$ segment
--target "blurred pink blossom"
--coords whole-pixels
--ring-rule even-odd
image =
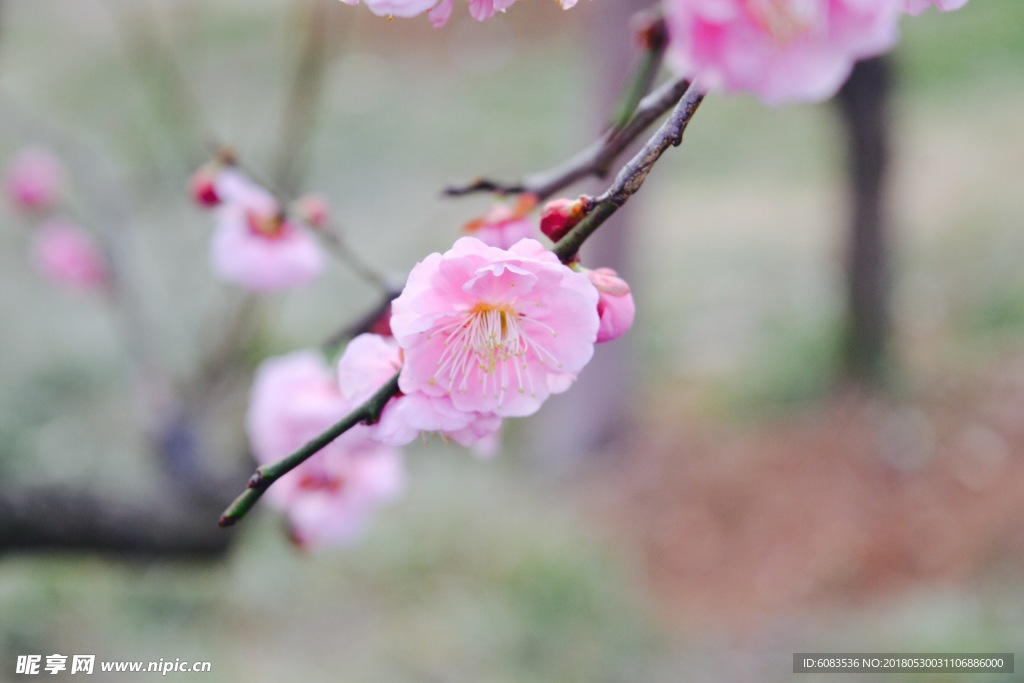
[[[326,227],[330,219],[330,205],[327,199],[321,195],[317,194],[306,194],[299,198],[294,205],[294,214],[301,220],[314,229],[322,229]]]
[[[211,260],[213,269],[220,277],[254,291],[263,292],[305,285],[317,277],[324,267],[324,254],[314,236],[302,226],[288,221],[282,214],[275,198],[234,168],[227,168],[217,175],[215,183],[216,193],[222,203],[216,210],[216,225],[211,244]]]
[[[635,315],[635,304],[628,284],[611,268],[599,268],[586,272],[599,294],[598,307],[597,307],[600,323],[596,342],[600,343],[612,340],[621,336],[631,328]]]
[[[102,256],[90,236],[73,223],[64,219],[52,219],[41,226],[35,235],[32,247],[32,259],[35,266],[42,276],[53,282],[79,290],[92,290],[104,288],[108,282],[108,273]]]
[[[692,79],[702,90],[719,89],[750,92],[766,102],[776,104],[792,101],[813,101],[827,99],[839,89],[857,60],[879,54],[891,48],[898,38],[898,8],[896,0],[666,0],[664,6],[670,34],[670,59],[683,75]]]
[[[549,395],[566,390],[591,358],[599,324],[596,291],[586,275],[572,271],[534,239],[523,239],[508,250],[490,247],[474,237],[462,237],[448,252],[431,254],[413,268],[402,294],[392,303],[392,330],[405,356],[399,384],[403,392],[437,398],[449,397],[455,410],[509,416],[524,416],[534,413]]]
[[[63,171],[61,163],[51,152],[41,148],[26,148],[17,154],[10,162],[7,169],[5,180],[7,194],[15,205],[21,208],[31,210],[49,210],[55,203],[63,181]]]
[[[375,508],[401,494],[404,484],[402,461],[397,450],[373,440],[367,427],[358,424],[277,482],[267,492],[268,501],[287,514],[294,538],[300,545],[313,546],[331,542],[342,543],[353,540],[364,527]],[[319,354],[309,351],[302,351],[266,360],[257,371],[252,389],[246,425],[254,457],[262,465],[281,459],[344,417],[354,406],[340,391],[335,378]]]
[[[470,222],[464,228],[464,232],[470,234],[490,246],[507,249],[524,237],[537,237],[538,229],[535,222],[527,217],[537,203],[537,196],[530,194],[525,194],[520,196],[516,203],[511,207],[504,204],[496,204],[483,217]]]
[[[361,0],[376,15],[386,17],[412,17],[426,12],[432,24],[436,27],[443,26],[449,19],[454,7],[454,0],[394,0]],[[503,12],[514,4],[517,0],[469,0],[469,13],[480,22],[491,17],[497,12]],[[577,4],[577,0],[559,0],[563,9],[569,9]],[[354,5],[358,4],[360,0],[341,0],[347,4]]]
[[[903,11],[913,15],[917,15],[921,13],[929,7],[934,6],[943,11],[952,11],[960,8],[967,4],[968,0],[901,0]]]

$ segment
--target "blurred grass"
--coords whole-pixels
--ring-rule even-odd
[[[675,681],[689,672],[717,681],[730,654],[715,634],[697,634],[681,645],[659,621],[630,558],[599,535],[568,494],[517,464],[472,462],[470,457],[435,446],[412,453],[411,496],[385,513],[361,544],[345,552],[302,556],[286,545],[270,512],[245,524],[241,546],[226,565],[128,565],[91,558],[4,558],[0,573],[0,667],[25,652],[92,652],[109,659],[210,659],[215,680],[484,681]],[[634,339],[646,361],[640,372],[657,391],[677,392],[683,383],[721,420],[768,415],[817,400],[829,387],[835,342],[843,211],[836,123],[827,106],[769,110],[745,98],[709,98],[680,153],[666,157],[642,196],[635,289],[641,305]],[[478,26],[459,16],[441,33],[421,21],[385,23],[360,8],[340,8],[343,53],[330,72],[319,124],[312,133],[310,186],[333,198],[352,243],[373,262],[401,273],[425,253],[443,247],[485,201],[440,202],[436,193],[445,182],[485,174],[510,177],[560,161],[590,137],[581,111],[590,100],[583,28],[572,14],[597,11],[597,1],[564,15],[549,3],[519,3],[510,13]],[[132,207],[139,288],[158,305],[162,349],[175,369],[190,367],[204,326],[230,301],[205,270],[206,217],[186,205],[183,177],[198,139],[228,140],[256,169],[270,166],[300,3],[241,2],[158,4],[162,25],[203,108],[204,131],[180,122],[167,134],[166,83],[139,77],[151,66],[129,59],[103,2],[9,2],[0,47],[0,86],[50,127],[77,136],[112,170],[113,187]],[[898,295],[901,355],[915,368],[935,372],[964,357],[983,363],[1013,348],[1024,331],[1024,289],[1016,259],[1021,243],[1019,167],[1024,4],[1014,0],[975,0],[958,13],[905,20],[898,105],[899,202]],[[12,360],[0,368],[0,473],[22,481],[79,476],[137,488],[148,473],[126,405],[122,351],[99,305],[33,283],[23,264],[26,230],[0,212],[2,341]],[[1015,617],[991,618],[1003,595],[987,598],[983,610],[970,598],[927,595],[888,611],[828,625],[826,637],[864,640],[879,629],[905,649],[987,648]],[[346,272],[333,272],[306,295],[282,301],[270,348],[309,346],[361,309],[369,291]],[[0,128],[0,159],[40,131],[36,121]],[[788,680],[786,673],[753,674],[740,667],[736,680]],[[774,649],[822,640],[789,632]],[[922,355],[922,345],[936,343],[941,351]]]
[[[639,595],[627,570],[555,494],[541,495],[506,466],[465,468],[464,453],[436,447],[412,453],[412,491],[401,507],[388,510],[363,543],[348,551],[305,555],[287,547],[271,515],[249,521],[246,542],[227,565],[118,565],[94,559],[6,559],[0,587],[8,629],[2,639],[5,662],[19,652],[88,652],[103,658],[208,659],[214,662],[213,680],[277,681],[283,676],[312,680],[469,680],[486,670],[490,681],[617,681],[646,669],[660,642]]]

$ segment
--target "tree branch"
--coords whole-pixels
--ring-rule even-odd
[[[637,192],[656,162],[670,146],[677,146],[682,142],[685,129],[704,97],[703,92],[691,87],[678,102],[671,115],[638,153],[622,168],[611,187],[596,199],[592,211],[554,248],[556,254],[565,264],[573,260],[584,241],[598,229],[600,225]],[[248,513],[267,489],[276,481],[317,453],[346,431],[361,423],[371,424],[377,420],[385,404],[399,393],[398,373],[368,400],[330,428],[282,460],[258,468],[248,484],[248,488],[225,510],[218,523],[223,527],[231,526]]]
[[[503,195],[510,194],[532,193],[544,200],[574,183],[591,176],[602,178],[607,176],[617,157],[651,125],[673,107],[689,89],[689,82],[684,79],[676,79],[666,83],[641,100],[629,122],[621,128],[611,127],[596,141],[575,156],[550,169],[526,175],[519,183],[510,184],[483,178],[463,186],[452,186],[445,189],[444,194],[448,196],[459,196],[479,192],[492,192]]]
[[[343,327],[332,334],[320,344],[320,348],[326,353],[330,353],[344,342],[366,332],[371,331],[374,327],[390,310],[392,302],[401,292],[390,291],[385,293],[377,305],[355,321]]]
[[[639,25],[636,35],[643,49],[636,67],[633,71],[626,89],[622,94],[612,121],[612,129],[620,130],[628,124],[643,98],[649,93],[655,82],[662,65],[665,52],[668,45],[668,31],[663,17],[658,12],[646,11],[636,15],[632,19]]]
[[[559,241],[553,251],[565,264],[575,259],[578,251],[588,237],[592,234],[639,190],[653,166],[667,149],[681,144],[685,130],[704,97],[704,93],[692,86],[678,102],[670,116],[637,154],[621,169],[612,185],[603,193],[593,200],[592,208],[587,215],[575,228]]]
[[[347,415],[343,419],[290,455],[272,464],[259,467],[249,481],[247,489],[233,501],[220,517],[219,523],[221,527],[231,526],[244,516],[252,508],[262,495],[273,483],[320,451],[345,432],[361,423],[371,424],[377,421],[386,403],[399,393],[397,373],[369,399]]]
[[[275,187],[279,187],[285,195],[295,196],[301,183],[301,178],[310,134],[321,99],[323,82],[331,48],[328,34],[331,26],[332,8],[327,2],[313,2],[310,7],[305,41],[297,64],[294,78],[284,106],[276,161],[272,175]]]
[[[398,293],[394,292],[394,287],[391,283],[389,277],[371,265],[352,249],[344,238],[341,231],[336,226],[330,226],[325,229],[317,232],[330,251],[356,275],[365,282],[375,287],[386,297],[394,298]]]
[[[64,485],[14,490],[0,489],[0,553],[26,551],[87,551],[139,557],[220,557],[230,547],[230,539],[219,533],[209,524],[209,516],[215,512],[215,503],[209,500],[191,500],[184,506],[181,497],[170,495],[123,500],[111,496],[110,492],[82,490],[79,486]]]

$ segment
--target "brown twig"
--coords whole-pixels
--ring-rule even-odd
[[[556,245],[554,252],[565,264],[575,259],[579,249],[587,238],[591,235],[638,191],[656,162],[668,148],[682,143],[684,133],[693,115],[703,100],[704,93],[692,86],[676,105],[670,116],[637,154],[620,170],[615,180],[607,190],[593,200],[592,208],[584,219]]]
[[[650,126],[674,106],[689,88],[689,82],[684,79],[676,79],[666,83],[641,100],[629,122],[622,129],[610,128],[600,138],[578,154],[551,169],[526,175],[518,183],[508,183],[482,178],[462,186],[450,186],[443,191],[446,196],[459,196],[480,192],[492,192],[503,195],[509,194],[532,193],[544,200],[574,183],[591,176],[603,178],[608,175],[616,159]]]

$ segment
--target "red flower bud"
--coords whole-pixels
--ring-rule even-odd
[[[572,200],[563,198],[550,201],[543,207],[541,218],[541,230],[548,238],[557,243],[585,217],[590,208],[590,201],[582,195],[578,200]]]
[[[203,208],[209,208],[221,204],[221,199],[217,193],[215,186],[218,170],[218,166],[212,163],[206,163],[195,172],[190,179],[190,193],[194,201]]]

